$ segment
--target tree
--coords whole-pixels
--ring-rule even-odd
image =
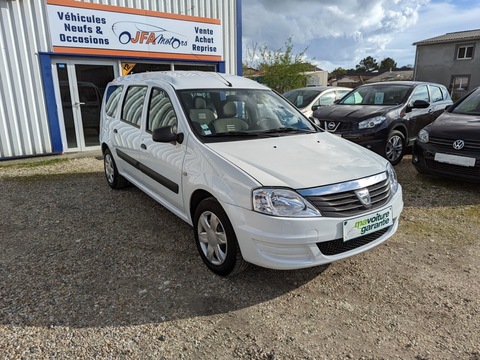
[[[360,61],[360,62],[356,67],[356,71],[359,72],[371,72],[378,69],[378,65],[376,60],[373,57],[369,56]]]
[[[283,93],[291,89],[302,87],[306,85],[307,77],[305,72],[311,70],[315,65],[305,60],[306,49],[294,56],[292,40],[290,37],[285,43],[284,47],[275,50],[271,50],[265,45],[259,47],[258,44],[254,44],[252,49],[247,48],[247,57],[243,62],[243,68],[257,68],[261,74],[261,82],[267,86],[281,93]]]
[[[339,67],[335,69],[330,73],[333,76],[338,77],[340,75],[345,75],[347,72],[347,70],[341,67]]]
[[[385,58],[381,61],[379,69],[382,70],[392,70],[397,68],[397,64],[395,60],[389,57]]]

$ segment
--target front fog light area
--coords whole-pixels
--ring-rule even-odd
[[[292,190],[286,189],[264,188],[253,190],[253,207],[254,211],[273,216],[298,217],[312,217],[321,216],[320,212],[311,204],[299,194]]]

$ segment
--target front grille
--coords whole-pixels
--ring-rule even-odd
[[[365,213],[366,210],[370,211],[381,207],[388,202],[391,196],[390,183],[388,178],[367,187],[371,198],[371,206],[367,208],[363,205],[355,194],[355,190],[351,190],[343,192],[321,195],[308,195],[307,199],[321,212],[323,216],[330,217],[347,217]]]
[[[376,240],[385,234],[391,227],[387,227],[376,232],[347,241],[344,241],[342,238],[324,242],[321,242],[316,244],[318,248],[323,255],[331,256],[347,252],[368,244]]]
[[[458,139],[460,138],[451,139],[435,137],[430,137],[429,139],[429,143],[449,149],[453,149],[453,143],[457,140],[464,140],[465,144],[462,150],[469,151],[467,150],[479,151],[480,149],[480,140],[466,139]]]
[[[352,131],[353,129],[353,123],[349,122],[337,121],[321,120],[321,128],[322,128],[326,131],[335,133],[336,132],[345,132]],[[332,124],[336,124],[333,127]]]
[[[443,172],[449,172],[449,173],[461,175],[473,177],[480,177],[480,168],[478,165],[474,167],[469,167],[450,164],[438,162],[431,159],[425,159],[426,166],[431,169]]]

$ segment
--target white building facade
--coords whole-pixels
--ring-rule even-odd
[[[241,0],[78,0],[0,0],[0,160],[22,157],[99,149],[98,134],[100,104],[106,84],[115,77],[139,72],[171,70],[191,70],[214,71],[241,75]]]

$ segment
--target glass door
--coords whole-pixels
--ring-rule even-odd
[[[118,76],[117,62],[100,62],[64,60],[56,60],[54,63],[57,87],[56,92],[63,146],[66,151],[80,151],[94,149],[99,147],[99,133],[100,111],[104,91],[108,82]]]

